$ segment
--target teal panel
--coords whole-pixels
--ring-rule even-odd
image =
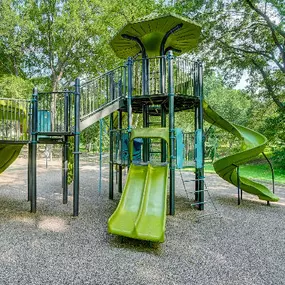
[[[141,161],[141,150],[143,142],[142,138],[135,138],[133,141],[133,161]],[[128,134],[126,133],[124,134],[122,134],[122,158],[123,160],[127,160],[128,159],[129,151],[129,143]]]
[[[177,128],[175,129],[176,133],[176,168],[180,169],[183,168],[184,160],[184,148],[183,137],[183,133],[181,129]]]
[[[51,130],[51,116],[50,111],[44,110],[39,110],[38,113],[38,132],[50,132]]]
[[[203,168],[203,133],[202,129],[197,129],[195,132],[195,156],[196,168],[199,168],[197,169]]]

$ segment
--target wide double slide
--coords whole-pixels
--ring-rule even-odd
[[[238,185],[237,167],[250,161],[257,157],[261,153],[263,153],[267,143],[267,138],[259,133],[245,127],[234,124],[229,122],[220,116],[204,101],[203,103],[204,119],[210,123],[232,134],[242,141],[242,151],[220,159],[214,162],[213,166],[217,174],[223,179],[236,186]],[[250,180],[244,177],[240,176],[240,188],[244,191],[251,194],[256,195],[262,200],[275,202],[280,199],[266,187],[259,183]]]
[[[114,234],[131,238],[156,242],[163,242],[165,234],[166,214],[167,185],[168,177],[168,165],[161,165],[157,166],[148,164],[149,165],[139,165],[131,164],[129,170],[127,179],[121,199],[115,211],[108,221],[108,232]]]

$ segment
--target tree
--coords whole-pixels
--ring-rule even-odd
[[[284,42],[285,38],[284,21],[284,1],[270,0],[256,1],[258,0],[245,0],[241,1],[233,0],[229,1],[225,0],[211,1],[198,1],[198,9],[193,9],[193,1],[182,1],[175,2],[174,7],[178,12],[191,17],[202,25],[203,29],[200,50],[200,55],[205,62],[208,69],[222,69],[225,77],[230,84],[235,85],[246,70],[249,75],[249,91],[263,100],[267,100],[268,104],[275,103],[277,107],[283,111],[285,110],[285,106],[283,102],[285,99],[284,91],[285,81],[285,57]]]
[[[26,99],[30,97],[31,95],[31,91],[33,87],[33,84],[29,81],[13,75],[3,75],[0,79],[0,97],[5,98]]]
[[[0,70],[5,68],[5,73],[13,74],[35,79],[41,78],[50,83],[48,87],[54,91],[59,89],[59,85],[68,85],[76,77],[98,74],[107,70],[117,61],[108,43],[111,38],[123,24],[152,10],[155,6],[155,0],[136,0],[131,3],[125,0],[108,1],[90,0],[79,1],[75,0],[36,0],[17,0],[3,0],[0,5],[1,14],[0,27],[1,34],[0,41],[1,52],[0,56],[1,64]]]

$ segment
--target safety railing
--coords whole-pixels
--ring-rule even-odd
[[[154,95],[160,95],[167,94],[168,90],[169,66],[169,61],[173,61],[173,68],[174,90],[176,95],[198,96],[198,92],[196,92],[196,84],[198,84],[198,77],[199,63],[188,60],[187,58],[161,56],[159,57],[142,59],[134,60],[132,68],[132,90],[133,96]]]
[[[74,92],[66,91],[59,92],[37,93],[37,133],[40,134],[54,134],[54,135],[67,133],[66,134],[73,132],[74,125]]]
[[[29,138],[29,116],[30,100],[19,99],[5,98],[1,99],[0,97],[0,141],[11,141],[18,142],[27,141]]]
[[[121,66],[117,68],[107,72],[96,78],[92,80],[86,82],[81,85],[80,94],[81,92],[81,114],[80,116],[81,120],[91,115],[98,110],[115,101],[122,97],[126,94],[126,66]]]

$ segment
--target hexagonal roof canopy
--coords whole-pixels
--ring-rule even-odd
[[[154,18],[147,18],[147,19],[125,25],[114,37],[111,41],[110,44],[116,55],[120,58],[132,57],[141,52],[141,48],[137,41],[132,40],[129,38],[136,38],[144,45],[146,52],[149,57],[160,55],[160,47],[164,37],[171,29],[175,30],[174,32],[169,34],[165,43],[164,50],[168,50],[171,49],[175,51],[179,51],[181,54],[189,51],[197,46],[201,30],[201,26],[190,20],[174,14],[170,14],[163,16],[158,16]]]

